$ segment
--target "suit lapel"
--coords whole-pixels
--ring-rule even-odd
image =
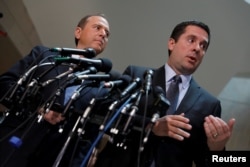
[[[159,68],[154,71],[153,80],[153,86],[161,86],[164,91],[166,90],[165,77],[165,70],[164,66],[163,66]]]

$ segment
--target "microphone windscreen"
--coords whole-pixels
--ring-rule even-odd
[[[121,77],[121,73],[115,70],[112,70],[109,72],[110,76],[110,80],[112,81],[113,80],[117,80]]]
[[[154,96],[156,97],[160,94],[162,94],[164,97],[166,94],[162,87],[160,86],[155,86],[154,89]]]
[[[87,58],[92,58],[96,57],[96,51],[92,48],[87,48],[85,49],[87,52],[88,53],[83,56]]]
[[[109,59],[103,58],[100,59],[102,63],[101,64],[99,68],[97,69],[100,71],[108,73],[111,71],[112,67],[112,63]]]
[[[125,86],[126,85],[127,85],[132,82],[132,78],[128,75],[122,75],[119,79],[123,81]]]

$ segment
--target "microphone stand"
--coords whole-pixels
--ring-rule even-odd
[[[25,82],[27,78],[32,72],[40,66],[54,65],[53,64],[55,63],[44,63],[39,65],[36,65],[32,67],[20,77],[16,83],[12,86],[11,87],[5,94],[2,98],[1,97],[0,103],[7,107],[9,109],[5,111],[5,116],[8,116],[12,110],[15,111],[15,108],[19,110],[20,108],[19,104],[17,107],[18,102],[20,99],[20,95],[16,95],[19,87],[23,85],[23,82]],[[17,113],[16,113],[17,115],[19,114]]]
[[[129,114],[128,120],[127,121],[123,129],[122,134],[125,135],[126,135],[127,131],[128,128],[130,124],[132,119],[135,115],[139,108],[138,107],[139,103],[141,99],[141,97],[144,92],[144,90],[142,89],[140,89],[139,92],[136,97],[136,101],[135,101],[134,105],[131,106],[131,110],[132,109],[130,113]]]
[[[142,143],[144,131],[146,122],[147,109],[148,99],[149,92],[151,88],[151,84],[149,85],[146,84],[144,87],[145,93],[144,91],[145,95],[145,99],[144,112],[143,116],[142,129],[140,136],[138,153],[137,162],[137,167],[140,167],[141,151],[142,152],[144,148],[143,148],[142,144],[143,145]]]
[[[90,148],[82,162],[80,167],[85,167],[86,164],[88,160],[89,159],[92,152],[96,146],[99,142],[101,138],[102,138],[104,134],[107,130],[113,123],[117,117],[118,117],[121,112],[122,109],[132,100],[137,96],[134,94],[130,96],[123,104],[116,112],[112,117],[107,123],[106,126],[103,126],[103,130],[99,132],[99,133],[95,140],[91,146],[91,148]]]
[[[87,70],[79,72],[80,73],[78,74],[72,73],[73,72],[77,69],[77,66],[73,66],[73,68],[71,68],[67,71],[59,75],[52,79],[50,79],[40,84],[44,87],[50,84],[55,81],[59,80],[67,75],[68,75],[68,78],[66,79],[65,80],[61,87],[57,89],[57,90],[54,94],[51,101],[50,101],[49,105],[45,105],[48,106],[44,111],[47,112],[49,112],[52,107],[53,106],[55,101],[57,97],[59,97],[62,92],[65,88],[65,87],[74,83],[78,77],[79,74],[82,74],[91,73],[95,73],[97,72],[95,67],[89,67]],[[42,115],[41,115],[38,121],[39,122],[43,119]],[[67,110],[63,111],[66,112],[66,111]],[[70,103],[69,106],[70,108]],[[49,99],[51,99],[50,97]],[[59,131],[61,131],[60,129]]]
[[[127,112],[131,107],[133,103],[131,103],[127,104],[121,111],[121,114],[118,119],[114,127],[115,128],[111,128],[110,133],[112,133],[113,134],[111,138],[112,138],[119,133],[119,131],[118,127],[122,119],[123,115],[127,115]]]
[[[82,122],[82,117],[86,118],[93,107],[95,103],[95,98],[93,98],[90,102],[90,106],[87,108],[86,109],[82,116],[78,116],[78,117],[70,133],[69,134],[67,139],[62,148],[55,161],[53,165],[53,167],[58,167],[63,156],[71,140],[75,134],[76,130],[77,130],[78,124]],[[83,84],[79,87],[77,89],[73,94],[70,99],[67,103],[67,104],[62,114],[62,115],[66,115],[69,109],[73,102],[74,101],[79,97],[80,93],[89,83],[87,84]],[[85,124],[83,121],[83,126],[82,128],[78,130],[79,134],[81,133],[83,128],[84,128]]]
[[[7,97],[7,100],[10,100],[14,95],[17,90],[17,88],[23,84],[23,82],[25,82],[27,78],[33,70],[34,70],[39,66],[39,67],[41,66],[52,65],[55,63],[51,63],[52,62],[48,63],[45,63],[38,65],[36,65],[31,68],[21,77],[20,77],[15,86],[13,89],[9,89],[11,90],[12,90],[12,91],[9,97]],[[4,98],[6,98],[5,96]]]
[[[29,92],[29,90],[31,95],[34,91],[34,90],[38,89],[36,90],[40,89],[37,87],[40,87],[36,85],[38,85],[38,82],[40,79],[41,78],[44,76],[53,69],[56,67],[54,66],[53,66],[49,68],[37,77],[33,79],[32,80],[28,85],[25,91],[21,97],[19,101],[19,104],[22,104],[23,101],[28,92]],[[31,92],[30,89],[32,88],[33,88]]]
[[[81,84],[83,85],[79,85],[81,86],[77,88],[74,92],[69,100],[66,105],[63,112],[62,111],[62,115],[65,116],[67,113],[73,102],[79,97],[80,93],[86,86],[87,85]]]
[[[53,167],[58,167],[58,165],[59,165],[64,154],[70,142],[74,135],[78,125],[81,119],[81,116],[79,116],[70,133],[69,134],[67,139],[59,153],[53,165]]]
[[[99,130],[101,131],[105,128],[104,124],[105,125],[110,115],[113,115],[114,111],[118,105],[128,98],[129,96],[128,92],[129,93],[137,86],[140,81],[140,79],[138,78],[136,78],[133,83],[134,84],[130,85],[126,88],[125,89],[121,94],[118,100],[114,101],[109,107],[109,109],[105,117],[103,122],[100,127]],[[138,92],[135,92],[137,93],[131,95],[131,97],[135,98],[135,96],[136,96]]]

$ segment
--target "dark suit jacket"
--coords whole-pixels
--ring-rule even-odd
[[[175,114],[185,113],[185,117],[189,118],[192,129],[189,133],[191,134],[190,138],[180,141],[167,137],[159,137],[152,134],[146,144],[145,149],[141,156],[141,166],[150,166],[153,160],[155,161],[155,167],[192,167],[192,162],[194,161],[197,167],[202,167],[206,166],[206,162],[208,150],[207,141],[203,125],[205,117],[211,114],[220,118],[221,112],[220,102],[218,100],[203,89],[192,79],[190,82],[190,86],[187,92],[179,106]],[[127,150],[117,151],[118,150],[114,145],[115,154],[109,155],[109,160],[113,163],[107,162],[107,166],[132,166],[136,167],[138,155],[138,148],[140,135],[136,132],[131,132],[131,143]],[[161,86],[165,91],[165,68],[163,66],[158,69],[154,69],[152,84],[152,87]],[[145,70],[149,69],[148,67],[128,66],[124,72],[124,73],[133,77],[131,78],[140,77],[143,81]],[[145,99],[142,98],[141,101],[138,114],[143,114]],[[151,108],[154,98],[151,92],[148,101],[148,109]],[[103,164],[108,160],[101,156],[102,160],[98,165]],[[152,111],[148,111],[148,116],[152,115]],[[108,155],[110,151],[104,154]],[[163,116],[166,113],[162,113]],[[119,151],[121,155],[119,157]]]
[[[23,167],[32,166],[51,166],[54,162],[66,139],[69,135],[69,132],[75,123],[76,120],[79,115],[88,105],[90,101],[98,93],[98,87],[92,86],[83,89],[78,98],[74,103],[74,108],[77,114],[73,114],[67,119],[67,123],[64,128],[64,132],[62,134],[58,133],[59,125],[52,125],[44,121],[40,123],[32,122],[36,119],[36,115],[31,118],[29,114],[28,117],[16,117],[15,114],[11,114],[0,126],[0,167],[7,160],[9,155],[12,155],[5,165],[10,167],[15,166]],[[18,62],[6,72],[0,76],[0,97],[3,98],[7,92],[13,90],[13,85],[18,81],[20,77],[33,67],[34,67],[40,63],[48,62],[54,62],[53,56],[59,55],[49,51],[49,48],[41,46],[35,46],[29,54]],[[35,95],[34,98],[30,98],[31,101],[26,108],[32,106],[28,112],[34,112],[38,106],[46,102],[50,102],[51,98],[55,95],[55,91],[60,87],[62,87],[65,78],[59,79],[39,90],[40,93]],[[27,80],[22,84],[30,83],[30,79],[38,79],[40,83],[42,83],[59,75],[69,70],[69,66],[65,65],[58,65],[51,70],[47,70],[54,65],[46,65],[38,68],[28,75]],[[10,132],[16,131],[9,137],[13,136],[22,137],[23,144],[20,148],[16,149],[8,143],[9,138],[2,139]],[[58,105],[57,109],[64,110],[63,102],[64,98],[64,92],[62,89],[61,95],[55,100]],[[103,97],[107,92],[107,90],[102,89],[98,95]],[[16,129],[22,123],[29,119],[30,121],[20,128]],[[12,103],[8,104],[3,101],[0,102],[8,107],[12,107]],[[21,110],[22,108],[17,107],[13,110]],[[88,135],[87,131],[84,135]],[[42,74],[46,71],[45,75]],[[69,161],[68,158],[65,162]]]

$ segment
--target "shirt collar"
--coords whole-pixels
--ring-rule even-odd
[[[165,73],[166,77],[165,75],[166,81],[165,80],[166,84],[171,81],[172,78],[176,75],[177,75],[171,67],[166,63],[165,66]],[[182,80],[181,84],[182,88],[187,88],[189,86],[191,78],[192,78],[192,75],[180,75],[180,76]]]

